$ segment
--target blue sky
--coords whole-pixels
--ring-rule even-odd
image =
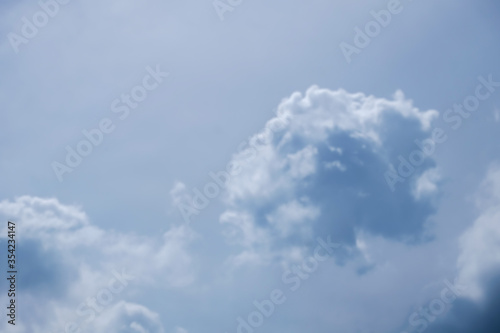
[[[489,315],[498,302],[500,151],[498,144],[500,123],[499,6],[495,1],[322,1],[149,1],[41,1],[1,2],[0,93],[2,129],[0,175],[1,254],[7,247],[7,219],[17,222],[19,245],[19,307],[16,327],[0,321],[1,332],[65,332],[98,332],[323,332],[494,332],[499,325]],[[364,48],[356,45],[357,28],[366,33],[369,25],[380,27]],[[268,316],[253,303],[273,299],[273,312]],[[400,157],[409,163],[410,157],[423,157],[406,175]],[[68,150],[92,151],[67,163]],[[390,20],[383,26],[373,17],[391,11]],[[356,46],[359,52],[346,57],[340,45]],[[309,274],[297,270],[305,264],[318,264]],[[451,302],[450,283],[460,289]],[[262,315],[262,324],[254,328],[248,321],[259,319]],[[468,106],[458,113],[455,104],[476,103]],[[429,317],[417,312],[431,306]],[[2,290],[0,300],[5,305],[9,298]],[[92,297],[99,310],[89,310]],[[428,143],[426,152],[415,141]],[[333,251],[328,242],[338,244]]]

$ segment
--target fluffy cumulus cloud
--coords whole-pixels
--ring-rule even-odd
[[[304,95],[296,92],[279,105],[276,116],[266,124],[265,129],[251,138],[248,146],[234,155],[232,161],[235,172],[227,186],[227,209],[220,218],[230,238],[246,248],[241,256],[255,258],[248,253],[282,253],[291,246],[309,244],[319,235],[331,235],[335,241],[354,246],[357,231],[362,230],[393,239],[413,242],[421,240],[435,208],[433,203],[439,177],[432,155],[422,152],[414,155],[432,134],[431,124],[438,114],[435,110],[420,111],[400,90],[390,99],[378,98],[360,93],[349,93],[343,90],[333,91],[312,86]],[[410,154],[418,163],[405,170]],[[412,171],[402,176],[397,171]]]
[[[19,279],[18,284],[22,285],[23,313],[30,314],[30,320],[22,321],[21,332],[77,332],[116,332],[159,333],[164,331],[158,315],[143,305],[126,301],[135,297],[139,288],[149,286],[164,290],[189,286],[195,279],[194,262],[186,247],[196,237],[193,231],[184,226],[172,226],[160,239],[154,239],[104,230],[92,224],[81,208],[73,205],[65,205],[54,199],[23,196],[11,201],[5,200],[0,202],[0,216],[5,220],[17,221],[18,263]],[[6,246],[7,230],[2,230],[1,246]],[[0,299],[5,305],[7,295],[1,295]]]

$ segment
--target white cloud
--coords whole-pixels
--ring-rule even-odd
[[[314,173],[316,169],[316,161],[317,149],[311,146],[308,146],[303,149],[293,154],[288,154],[288,163],[290,170],[290,176],[295,179],[302,179]]]
[[[162,237],[154,238],[103,230],[91,224],[81,207],[61,204],[57,199],[24,196],[13,199],[0,201],[0,215],[16,223],[18,241],[23,244],[19,251],[23,251],[24,260],[20,260],[19,270],[27,274],[36,274],[38,278],[24,283],[23,304],[25,311],[33,313],[33,320],[27,324],[33,332],[44,332],[48,329],[58,330],[70,323],[76,323],[82,327],[88,327],[89,332],[106,332],[113,331],[121,325],[120,332],[163,332],[157,317],[142,305],[122,302],[125,297],[133,298],[138,287],[147,288],[155,287],[163,289],[180,288],[190,285],[195,281],[195,264],[188,250],[189,243],[197,236],[188,226],[172,226]],[[113,296],[113,301],[103,306],[105,310],[87,325],[81,325],[84,316],[76,313],[77,309],[90,298],[103,297],[106,293]],[[131,281],[127,282],[125,290],[116,294],[107,291],[117,287],[111,283],[117,276],[130,277]],[[7,234],[4,226],[0,238],[0,242],[4,241]],[[45,307],[39,307],[40,302],[44,303]]]
[[[327,162],[325,163],[325,167],[328,169],[333,169],[335,168],[343,172],[347,170],[345,166],[339,161],[334,161],[332,162]]]
[[[235,154],[232,161],[241,167],[241,172],[231,180],[227,187],[226,203],[228,208],[220,217],[221,223],[230,227],[228,233],[233,243],[236,239],[245,249],[241,258],[256,258],[248,251],[256,251],[264,257],[282,256],[283,250],[314,239],[314,235],[319,232],[336,234],[338,240],[355,245],[354,227],[359,227],[391,237],[417,237],[432,209],[429,197],[435,192],[436,173],[429,170],[434,164],[432,159],[403,184],[398,193],[390,193],[382,175],[396,159],[398,155],[415,149],[414,140],[427,138],[432,120],[438,116],[435,110],[421,111],[412,105],[412,101],[406,99],[401,91],[396,92],[393,100],[368,96],[361,93],[350,94],[343,90],[331,91],[313,86],[303,95],[297,91],[279,105],[276,117],[268,122],[265,129],[250,139],[250,147]],[[402,205],[412,208],[407,210],[398,209]],[[397,215],[388,215],[390,211],[399,211]],[[400,135],[407,135],[407,139],[402,140]]]
[[[86,332],[101,333],[115,332],[132,333],[165,333],[158,314],[141,305],[122,301],[113,306],[106,314],[105,316],[100,316],[86,328]]]
[[[269,215],[268,214],[267,219],[272,226],[278,231],[280,237],[286,237],[291,235],[296,228],[302,228],[301,233],[310,237],[311,230],[308,222],[309,222],[317,218],[320,214],[320,210],[316,207],[310,205],[306,203],[302,203],[296,200],[294,200],[280,206]]]
[[[416,199],[420,199],[423,196],[435,193],[438,189],[437,183],[441,178],[438,169],[434,168],[435,169],[430,169],[425,171],[416,181],[415,186],[414,195]]]
[[[172,203],[173,206],[177,206],[181,203],[189,202],[192,200],[191,199],[188,194],[186,185],[183,183],[178,181],[174,183],[173,187],[170,192]]]
[[[185,329],[181,327],[176,327],[173,333],[189,333],[188,330]]]

